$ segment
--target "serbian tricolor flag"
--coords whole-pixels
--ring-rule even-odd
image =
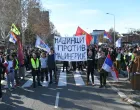
[[[112,38],[108,32],[104,31],[104,38],[109,39],[110,43],[112,40]]]
[[[17,42],[17,38],[15,34],[12,32],[11,31],[9,41],[15,44]]]
[[[77,36],[86,35],[86,44],[89,45],[90,45],[91,42],[93,38],[91,35],[86,32],[81,28],[78,26],[77,30],[75,35]]]
[[[48,52],[49,54],[50,50],[50,49],[48,45],[46,44],[45,43],[38,35],[37,37],[35,47],[36,47]]]
[[[106,71],[111,73],[114,80],[117,81],[118,81],[118,74],[119,74],[115,67],[114,68],[113,61],[111,59],[110,55],[108,54],[107,58],[106,58],[104,63],[102,67],[102,69],[104,69]]]

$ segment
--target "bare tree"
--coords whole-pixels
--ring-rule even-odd
[[[20,5],[20,4],[19,0],[11,0],[13,1],[9,0],[0,0],[0,29],[1,39],[5,41],[8,37],[8,34],[12,23],[17,22],[19,22]]]

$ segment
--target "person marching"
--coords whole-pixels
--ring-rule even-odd
[[[45,53],[43,52],[41,55],[40,61],[41,63],[41,82],[45,81],[44,80],[44,73],[46,76],[46,81],[48,81],[48,74],[47,61],[48,59]]]
[[[13,63],[13,59],[12,55],[8,55],[7,58],[7,62],[5,58],[4,66],[6,67],[7,79],[7,84],[9,91],[13,91],[11,90],[15,88],[14,85],[14,76],[15,78],[14,71]],[[10,84],[11,82],[12,86],[11,88]]]
[[[15,76],[16,86],[19,86],[19,80],[18,76],[19,64],[16,53],[15,55],[13,55],[14,58],[13,63]]]
[[[50,53],[48,56],[48,67],[50,75],[50,84],[52,84],[52,70],[54,72],[55,80],[55,85],[57,83],[57,79],[56,68],[55,59],[54,50],[52,49],[51,48]]]
[[[105,54],[102,50],[101,52],[101,56],[98,60],[97,67],[98,65],[98,71],[100,75],[100,87],[98,88],[106,87],[106,82],[107,72],[106,71],[102,69],[102,66],[105,60]]]
[[[4,67],[4,64],[3,66],[2,61],[0,61],[0,103],[2,100],[2,89],[1,85],[2,87],[1,83],[2,77],[1,78],[3,71],[2,71]]]
[[[40,83],[40,79],[39,74],[40,64],[39,60],[36,55],[37,54],[33,53],[33,58],[31,58],[31,66],[32,70],[33,82],[33,87],[36,88],[36,85],[35,76],[37,76],[38,86],[42,86]]]
[[[89,50],[88,54],[87,65],[87,86],[89,83],[89,77],[91,73],[92,82],[92,85],[94,85],[94,65],[93,61],[94,57],[93,59],[93,54],[92,50]]]
[[[66,67],[66,72],[68,72],[68,61],[63,61],[63,71],[61,72],[64,72],[64,68]]]

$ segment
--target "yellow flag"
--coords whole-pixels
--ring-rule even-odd
[[[20,32],[14,23],[13,23],[11,27],[11,30],[14,34],[19,35],[20,35]]]

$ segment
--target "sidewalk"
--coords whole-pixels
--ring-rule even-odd
[[[132,90],[132,89],[130,81],[129,82],[125,76],[124,78],[121,74],[119,77],[120,77],[118,82],[114,82],[112,78],[111,77],[107,77],[109,78],[107,79],[109,83],[113,88],[114,86],[116,90],[121,98],[125,101],[131,104],[133,104],[139,106],[140,106],[140,91],[136,90]]]

